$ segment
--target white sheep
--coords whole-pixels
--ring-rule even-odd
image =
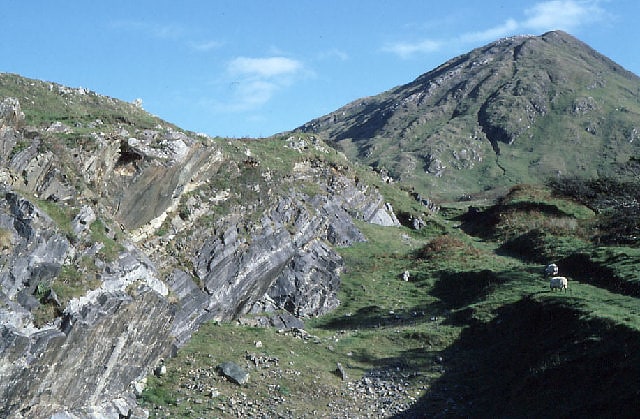
[[[559,276],[555,276],[550,279],[550,284],[549,286],[551,291],[552,291],[557,288],[561,291],[563,290],[566,292],[568,288],[568,278]]]

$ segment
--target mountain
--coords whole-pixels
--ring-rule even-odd
[[[468,417],[483,412],[486,417],[563,416],[638,417],[640,350],[638,204],[640,185],[635,136],[637,78],[569,36],[560,32],[502,40],[446,63],[412,83],[350,105],[299,130],[261,139],[228,139],[191,133],[145,112],[137,103],[127,103],[89,90],[0,73],[0,417],[110,418],[185,417]],[[568,292],[551,291],[541,269],[552,260],[569,279]],[[458,202],[454,198],[489,192],[496,199]],[[584,174],[540,184],[562,164],[562,174]]]
[[[410,184],[423,194],[443,200],[450,200],[519,183],[540,183],[558,175],[594,176],[613,174],[639,155],[640,79],[580,41],[560,30],[539,36],[520,36],[502,39],[455,58],[408,83],[375,96],[357,100],[329,114],[304,124],[298,131],[318,134],[350,158],[387,171],[396,179]]]

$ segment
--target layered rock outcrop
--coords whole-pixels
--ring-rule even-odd
[[[141,130],[123,126],[108,132],[77,133],[70,126],[61,131],[25,126],[18,100],[10,99],[0,105],[0,149],[4,150],[0,174],[0,332],[3,338],[0,344],[0,416],[25,417],[143,417],[147,414],[136,406],[135,395],[143,389],[144,377],[163,359],[183,345],[205,320],[251,319],[258,324],[301,327],[305,318],[320,315],[337,307],[342,261],[335,248],[366,240],[356,225],[356,220],[384,225],[399,225],[392,209],[375,190],[360,183],[347,167],[337,167],[320,142],[302,137],[270,141],[290,151],[293,143],[299,155],[294,171],[277,170],[251,153],[252,143],[241,147],[183,133],[167,126]]]

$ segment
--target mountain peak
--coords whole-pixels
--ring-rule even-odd
[[[640,111],[640,79],[565,31],[551,31],[539,36],[524,35],[500,39],[452,59],[408,83],[375,96],[357,100],[331,113],[303,125],[299,130],[321,134],[350,157],[376,167],[385,167],[395,178],[409,182],[425,194],[448,199],[523,182],[540,182],[558,174],[593,175],[611,170],[611,163],[623,164],[638,151],[632,141]]]

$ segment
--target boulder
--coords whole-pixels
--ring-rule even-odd
[[[231,381],[237,384],[242,385],[247,383],[249,379],[249,373],[233,362],[228,361],[221,364],[217,367],[218,371],[224,376]]]

